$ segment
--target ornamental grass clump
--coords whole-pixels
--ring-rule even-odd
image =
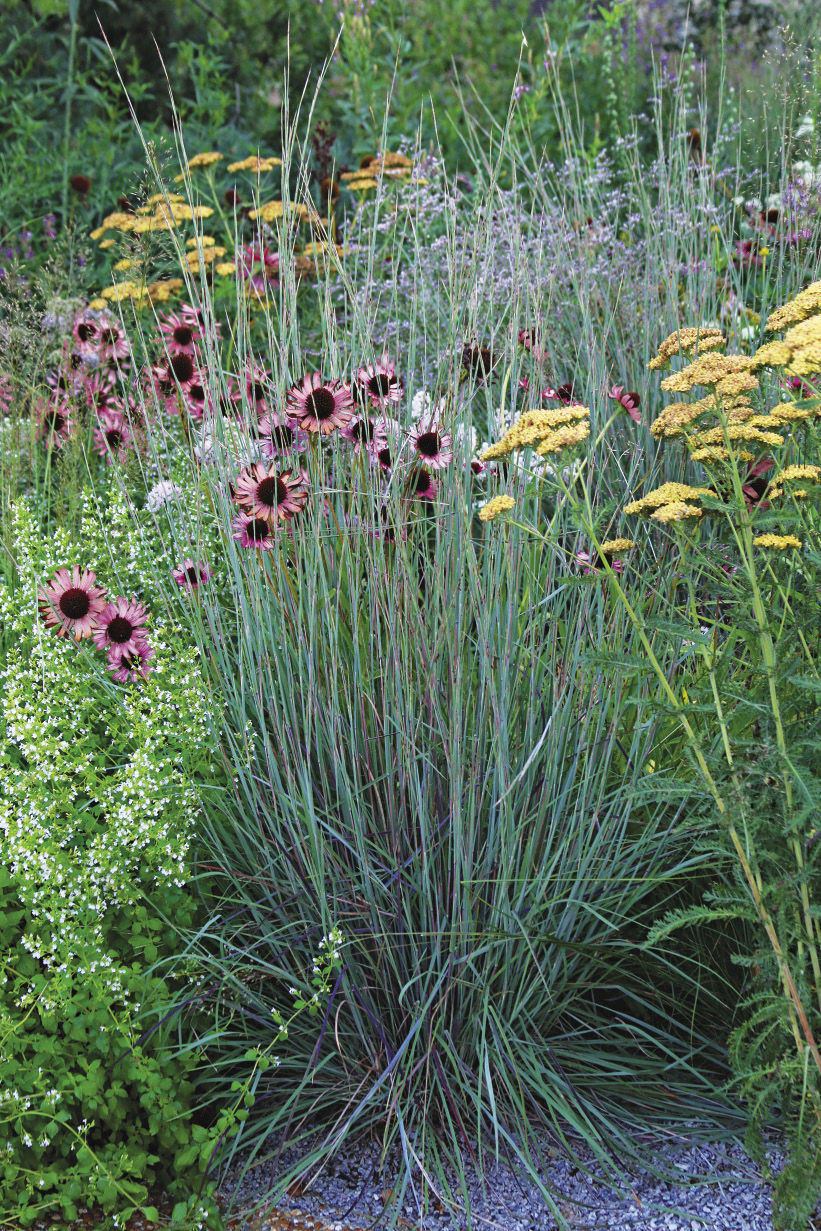
[[[612,1181],[641,1150],[639,1128],[669,1120],[668,1085],[700,1125],[733,1123],[737,1111],[714,1091],[722,1054],[682,1008],[695,995],[708,1014],[720,1012],[727,974],[705,975],[696,953],[641,954],[637,946],[683,886],[706,871],[667,800],[646,804],[645,767],[655,736],[655,683],[626,711],[609,669],[595,660],[601,637],[637,650],[636,634],[603,585],[583,587],[575,562],[577,533],[561,500],[548,510],[563,548],[547,552],[517,520],[549,466],[581,485],[606,414],[634,429],[638,398],[597,369],[594,396],[582,404],[566,371],[545,371],[540,347],[521,343],[518,321],[480,313],[476,271],[460,262],[437,269],[441,314],[431,328],[383,329],[384,313],[402,309],[398,289],[365,305],[360,296],[372,262],[372,283],[427,257],[422,201],[419,232],[403,229],[418,185],[398,183],[387,206],[376,196],[354,211],[357,229],[378,218],[367,249],[331,261],[315,291],[296,279],[283,220],[275,217],[284,281],[252,310],[238,283],[233,303],[207,275],[186,279],[187,318],[209,322],[188,356],[203,375],[202,418],[194,421],[185,399],[143,380],[135,395],[145,432],[144,465],[153,487],[134,524],[159,500],[170,570],[155,569],[155,590],[186,613],[215,697],[211,728],[232,774],[230,790],[208,796],[199,881],[209,919],[187,946],[218,987],[202,1004],[220,1052],[199,1071],[197,1093],[204,1116],[223,1104],[250,1048],[267,1047],[283,984],[294,987],[293,954],[337,922],[348,940],[317,1039],[292,1035],[275,1074],[262,1073],[240,1137],[225,1144],[214,1165],[249,1167],[272,1142],[301,1144],[301,1158],[268,1199],[361,1135],[376,1133],[403,1155],[386,1220],[395,1224],[406,1198],[429,1203],[432,1189],[418,1180],[417,1158],[456,1217],[471,1201],[462,1158],[509,1155],[539,1183],[548,1209],[565,1218],[536,1165],[545,1130],[576,1152],[586,1141]],[[620,568],[633,539],[610,536],[600,550]],[[138,310],[133,321],[147,353],[156,345],[149,315]],[[487,221],[479,198],[473,216],[459,222],[475,232]],[[281,173],[285,184],[293,149],[285,135]]]

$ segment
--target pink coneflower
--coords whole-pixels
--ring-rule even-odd
[[[519,331],[517,337],[518,343],[522,346],[524,350],[530,353],[535,360],[540,361],[545,358],[545,353],[542,347],[540,330],[534,328],[524,329]]]
[[[422,467],[416,467],[409,475],[405,484],[405,496],[409,499],[424,500],[429,501],[434,499],[437,489],[437,485],[432,475]]]
[[[796,376],[791,376],[779,381],[780,385],[791,393],[797,394],[799,398],[807,398],[817,396],[817,391],[813,385]],[[815,379],[817,384],[818,379],[817,376]]]
[[[252,404],[258,416],[264,415],[268,410],[267,398],[271,390],[271,372],[256,361],[249,360],[245,373],[245,385],[249,402]]]
[[[238,277],[249,284],[258,297],[264,298],[268,290],[279,288],[280,255],[258,240],[253,242],[243,245],[236,251],[235,258]]]
[[[196,368],[192,380],[183,388],[183,398],[186,410],[192,419],[198,423],[202,422],[206,407],[210,405],[211,397],[203,373]]]
[[[160,330],[166,351],[171,356],[185,354],[194,357],[196,348],[196,344],[201,336],[201,329],[190,318],[186,320],[176,314],[169,314],[160,322]]]
[[[92,356],[90,360],[77,352],[71,352],[65,347],[59,366],[49,370],[46,374],[46,383],[59,394],[67,394],[79,391],[82,387],[85,380],[96,362],[96,358]]]
[[[142,383],[149,395],[153,393],[160,404],[168,414],[174,416],[180,413],[181,400],[179,391],[171,373],[164,364],[144,368],[141,374]]]
[[[98,649],[107,651],[112,659],[135,654],[140,646],[144,645],[147,632],[146,622],[148,618],[148,610],[133,595],[130,599],[119,597],[109,602],[97,618],[97,627],[93,634],[93,640]]]
[[[96,347],[99,341],[100,329],[98,321],[84,310],[75,317],[72,327],[72,336],[75,340],[78,350],[87,352],[91,354],[96,354]]]
[[[618,403],[625,409],[632,420],[637,423],[641,423],[640,402],[640,398],[638,393],[634,391],[626,391],[623,386],[615,385],[608,392],[608,397]]]
[[[337,428],[344,428],[353,417],[353,404],[350,386],[338,380],[324,381],[318,371],[309,376],[305,376],[301,384],[293,387],[287,395],[287,402],[300,426],[307,431],[329,434]]]
[[[374,455],[377,462],[383,471],[390,471],[394,462],[394,457],[390,446],[386,445],[377,451]]]
[[[572,382],[566,382],[555,389],[549,387],[542,392],[542,397],[546,399],[552,399],[560,401],[563,405],[569,405],[573,403],[575,399],[575,392]]]
[[[66,398],[54,396],[49,399],[41,399],[33,406],[39,430],[38,438],[44,440],[47,448],[62,448],[75,432],[76,422],[72,417],[70,404]]]
[[[172,576],[179,586],[190,589],[195,589],[210,579],[211,573],[202,562],[189,558],[184,560],[178,569],[172,570]]]
[[[373,458],[378,455],[379,451],[388,445],[388,432],[384,421],[365,415],[358,414],[341,430],[340,435],[351,442],[354,446],[354,452],[358,453],[363,446]]]
[[[453,459],[452,438],[448,435],[439,431],[435,424],[434,419],[421,419],[410,431],[410,438],[418,460],[422,462],[424,466],[434,469],[441,469],[450,463]]]
[[[397,374],[395,362],[391,359],[387,352],[383,352],[379,361],[359,368],[355,377],[355,385],[359,393],[364,395],[374,404],[383,405],[387,402],[399,402],[405,387]]]
[[[765,477],[773,468],[775,464],[773,457],[766,457],[750,467],[742,478],[742,493],[748,510],[759,508],[763,511],[770,508],[770,502],[763,498],[770,483]]]
[[[0,374],[0,415],[4,416],[8,415],[11,406],[13,387],[10,378],[3,374]]]
[[[109,315],[99,320],[99,336],[96,348],[96,352],[102,362],[109,363],[128,357],[130,353],[130,345],[124,330],[118,321]]]
[[[379,506],[375,521],[367,526],[372,537],[387,543],[394,543],[398,538],[404,542],[407,538],[407,527],[402,523],[397,527],[393,508],[386,502]]]
[[[474,344],[465,344],[462,349],[461,362],[462,368],[478,380],[483,380],[488,378],[501,357],[490,348]]]
[[[271,459],[303,451],[306,447],[310,438],[308,433],[297,427],[289,417],[278,412],[270,411],[261,418],[258,427],[261,451],[265,457]]]
[[[759,239],[735,240],[735,252],[732,258],[734,265],[738,268],[759,268],[763,262],[763,258],[758,251],[762,244]]]
[[[192,356],[185,352],[169,357],[168,361],[163,365],[169,378],[175,379],[182,387],[190,384],[195,378],[197,370]]]
[[[558,391],[548,386],[546,389],[542,390],[540,395],[543,400],[556,399],[563,400],[563,395],[560,395]],[[518,386],[528,393],[531,389],[529,378],[526,376],[519,379]],[[563,386],[566,391],[571,386]]]
[[[180,394],[182,394],[183,402],[188,387],[195,377],[195,367],[191,356],[183,354],[169,358],[166,363],[154,365],[146,375],[150,381],[158,397],[163,403],[166,412],[171,415],[180,414]]]
[[[277,533],[282,523],[271,523],[267,519],[240,514],[231,525],[234,531],[233,537],[243,549],[270,550],[274,545]]]
[[[99,415],[97,425],[93,431],[93,448],[102,456],[106,458],[106,463],[110,465],[114,462],[123,463],[127,458],[133,443],[132,434],[123,412],[115,410],[108,410]]]
[[[587,575],[597,573],[603,571],[603,567],[598,567],[593,564],[593,558],[589,552],[583,551],[578,553],[574,556],[574,560],[582,569],[583,573]],[[613,572],[619,575],[623,573],[625,568],[624,561],[620,559],[615,559],[609,562]]]
[[[287,470],[278,473],[275,464],[267,467],[262,463],[257,462],[241,471],[236,483],[233,499],[248,516],[259,518],[289,520],[304,508],[308,497],[308,477],[305,471],[294,472]]]
[[[121,683],[136,683],[147,680],[151,674],[149,664],[155,655],[153,648],[145,641],[139,641],[131,652],[116,653],[109,651],[106,669],[111,672],[115,681]]]
[[[60,568],[52,579],[38,593],[38,607],[47,628],[57,628],[57,636],[73,636],[77,641],[91,636],[96,628],[99,616],[106,606],[106,593],[104,588],[95,585],[96,577],[92,571],[75,566],[70,571],[66,568]]]
[[[206,321],[206,316],[200,308],[187,304],[182,304],[179,308],[179,315],[183,322],[192,327],[200,338],[205,336],[208,331],[215,341],[219,339],[221,331],[221,324],[212,317]]]
[[[114,373],[108,370],[100,370],[84,375],[82,382],[82,395],[87,406],[96,415],[105,411],[119,409],[118,400],[115,390]]]
[[[232,375],[225,375],[225,389],[218,383],[216,395],[208,383],[202,370],[197,368],[190,390],[192,396],[186,400],[187,409],[197,419],[196,407],[201,404],[203,418],[207,415],[211,417],[218,415],[234,419],[241,416],[242,410],[240,392]]]
[[[70,177],[69,184],[72,190],[77,193],[80,198],[84,199],[90,190],[91,186],[91,178],[83,174],[75,174]]]

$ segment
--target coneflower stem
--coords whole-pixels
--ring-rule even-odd
[[[79,0],[69,0],[68,12],[70,24],[69,45],[66,84],[64,116],[63,165],[61,208],[63,227],[67,225],[68,213],[69,165],[69,152],[71,129],[71,116],[74,86],[74,74],[79,23]]]

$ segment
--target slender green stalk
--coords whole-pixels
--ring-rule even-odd
[[[63,166],[61,196],[61,213],[63,225],[68,225],[68,198],[70,174],[69,154],[71,143],[72,121],[72,107],[75,85],[75,72],[76,54],[79,29],[79,0],[69,0],[68,5],[69,31],[69,43],[66,73],[63,138]]]

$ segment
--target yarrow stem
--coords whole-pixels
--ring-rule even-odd
[[[729,818],[726,804],[710,770],[699,740],[651,645],[642,619],[631,603],[609,559],[600,553],[604,569],[619,600],[639,638],[654,672],[682,727],[722,820],[732,841],[755,905],[777,961],[787,1000],[793,1034],[799,1055],[803,1055],[805,1041],[816,1066],[821,1075],[821,1055],[774,923],[763,901],[759,883],[735,825]],[[555,479],[598,552],[600,546],[589,509],[585,508],[561,476],[557,474]],[[758,591],[759,610],[766,630],[766,619]],[[752,535],[748,525],[749,539],[748,550],[752,553]],[[747,509],[742,495],[740,504]],[[548,541],[547,534],[538,536]],[[740,495],[740,477],[737,481]],[[771,678],[771,691],[775,685]],[[821,1115],[821,1107],[815,1108]],[[821,987],[817,979],[816,988]]]

